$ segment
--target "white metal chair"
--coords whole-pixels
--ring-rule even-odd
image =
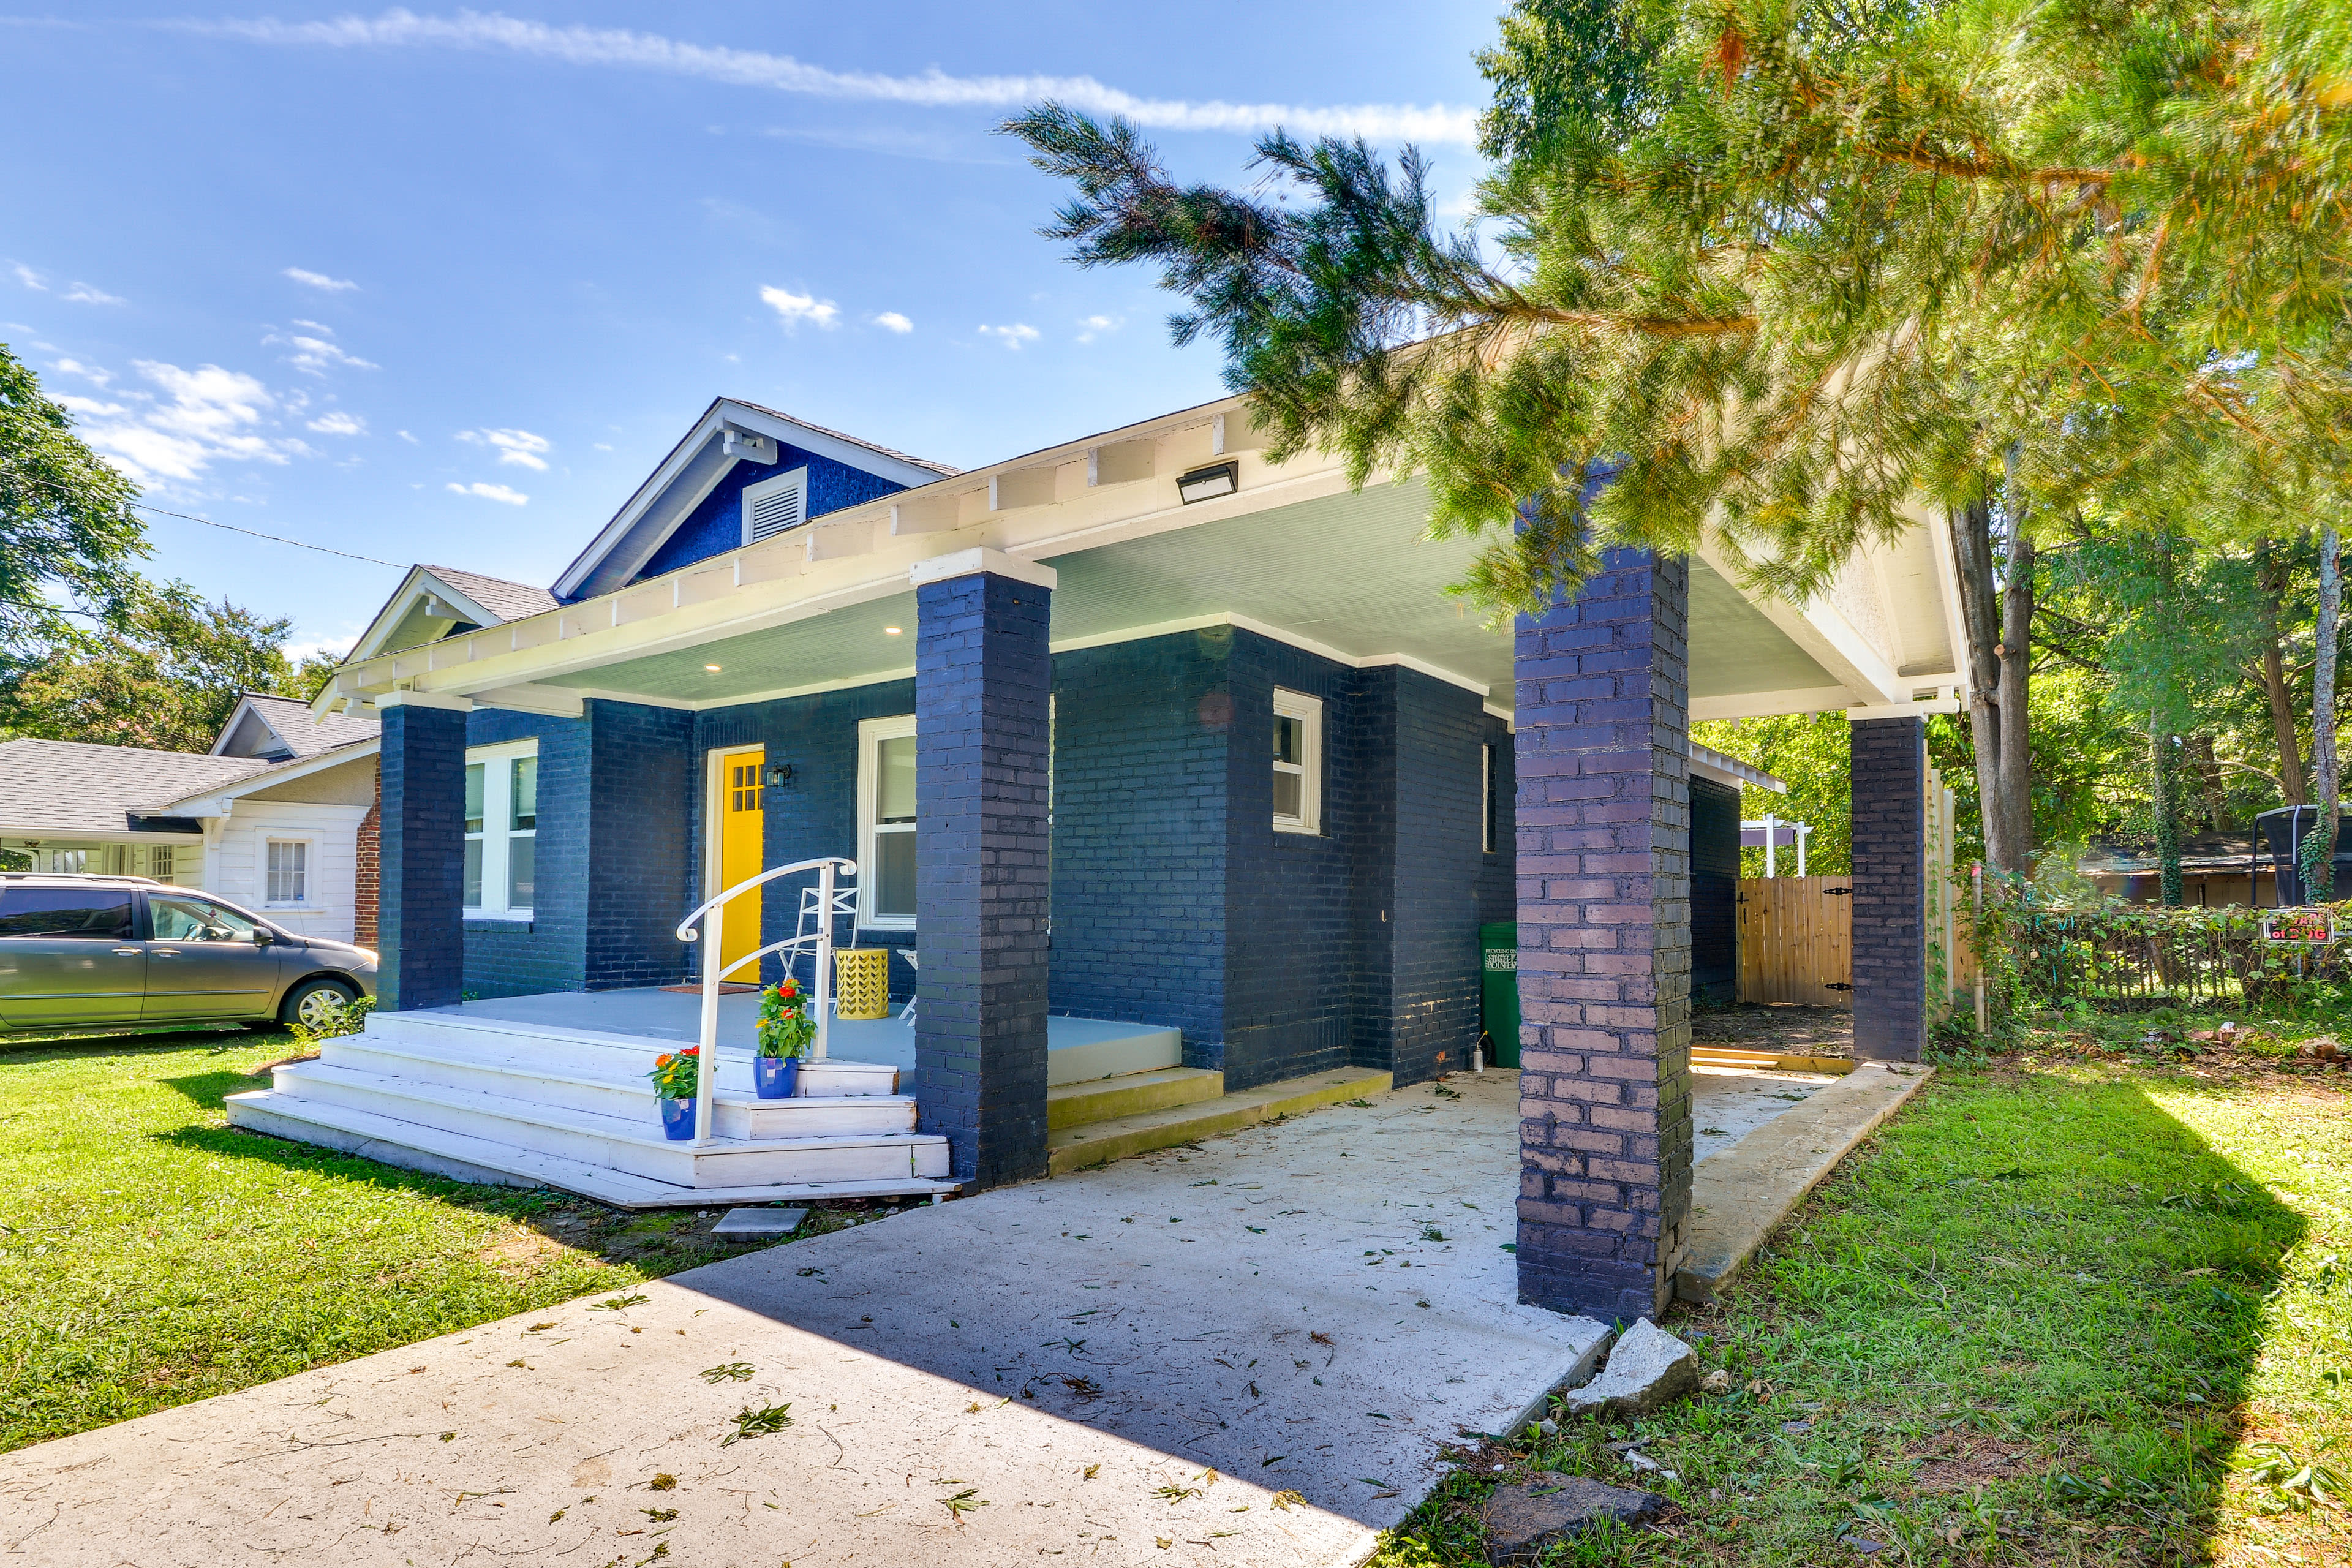
[[[823,896],[819,887],[803,888],[795,935],[796,941],[803,941],[825,927],[821,912]],[[850,923],[850,942],[854,945],[857,895],[856,888],[835,888],[833,897],[835,928],[826,933],[837,941],[838,922],[845,919]],[[793,950],[786,969],[797,978],[796,966],[803,951],[806,952],[816,963],[816,951],[813,943]]]
[[[904,959],[910,970],[917,971],[919,983],[919,962],[917,950],[912,947],[897,950],[900,957]],[[910,994],[909,999],[898,1016],[898,1020],[903,1022],[914,1020],[919,995]]]

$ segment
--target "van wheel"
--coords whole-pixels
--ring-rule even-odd
[[[298,1024],[315,1029],[330,1027],[340,1013],[353,998],[355,994],[345,984],[330,979],[314,978],[300,983],[289,993],[281,1007],[279,1020],[289,1027]]]

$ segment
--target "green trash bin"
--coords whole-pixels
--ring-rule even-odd
[[[1483,923],[1480,929],[1482,965],[1482,1026],[1489,1040],[1493,1065],[1516,1069],[1519,1065],[1519,1006],[1517,979],[1517,942],[1516,922]]]

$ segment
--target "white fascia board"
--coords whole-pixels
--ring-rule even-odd
[[[427,574],[421,564],[412,566],[364,630],[346,658],[346,663],[374,656],[381,644],[404,616],[419,580]]]
[[[731,425],[914,489],[941,481],[944,477],[933,470],[761,409],[723,397],[714,401],[687,435],[554,583],[552,591],[560,599],[578,592],[583,584],[614,561],[614,552],[655,507]],[[692,476],[691,494],[679,498],[671,509],[680,520],[703,500],[740,459],[720,455],[706,474]],[[624,577],[633,577],[666,539],[667,534],[630,552],[637,559],[619,562]]]
[[[1841,685],[1691,699],[1688,714],[1691,721],[1732,720],[1843,710],[1853,703],[1855,695]]]
[[[93,843],[147,845],[191,846],[201,842],[202,831],[180,833],[91,828],[64,828],[52,825],[35,826],[14,826],[0,819],[0,840],[24,840],[42,845]],[[158,811],[134,814],[146,816],[168,815],[188,816],[193,813],[165,813]]]
[[[1960,711],[1960,700],[1956,696],[1930,700],[1854,706],[1844,710],[1844,716],[1853,721],[1873,720],[1925,717],[1940,714],[1956,714]]]
[[[473,694],[470,700],[475,708],[520,711],[541,716],[577,719],[584,716],[584,703],[587,694],[572,689],[533,684],[529,684],[489,689]]]
[[[222,748],[237,728],[239,721],[250,713],[267,729],[282,742],[285,738],[251,705],[250,693],[241,693],[236,705],[216,731],[215,740],[206,754],[222,755]]]
[[[370,739],[352,742],[307,759],[282,763],[225,784],[213,786],[160,805],[140,815],[204,817],[229,816],[229,805],[256,789],[289,783],[379,753],[381,739]]]
[[[1688,745],[1690,771],[1733,788],[1753,785],[1779,794],[1786,794],[1789,787],[1786,782],[1741,760],[1693,742]]]
[[[1056,586],[1058,575],[1055,569],[1036,561],[1011,555],[993,548],[979,547],[926,559],[913,563],[908,570],[908,581],[917,586],[981,573],[1003,576],[1051,591]]]

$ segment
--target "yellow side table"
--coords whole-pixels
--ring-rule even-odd
[[[835,1016],[843,1020],[878,1020],[889,1017],[888,949],[842,948],[834,950],[836,966],[835,1006]]]

